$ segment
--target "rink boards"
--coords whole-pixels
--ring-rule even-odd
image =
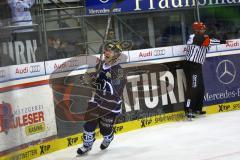
[[[1,102],[10,103],[13,109],[14,117],[22,117],[22,125],[17,128],[10,128],[7,134],[3,132],[0,133],[1,139],[8,139],[14,136],[22,140],[19,142],[15,142],[10,145],[6,143],[2,145],[1,151],[4,151],[0,159],[31,159],[38,156],[81,143],[81,129],[83,122],[79,113],[83,110],[87,100],[91,97],[91,92],[84,88],[79,87],[76,82],[81,74],[93,67],[97,60],[97,56],[80,58],[74,58],[7,67],[0,70],[7,70],[9,74],[6,76],[1,76],[0,90],[1,94]],[[183,120],[183,108],[185,81],[185,76],[183,70],[183,54],[184,46],[167,47],[139,50],[124,53],[121,60],[122,66],[126,68],[129,72],[127,85],[124,91],[124,96],[123,115],[120,117],[115,129],[116,133],[121,133],[158,124]],[[204,67],[204,72],[206,88],[205,101],[205,108],[209,114],[240,109],[240,88],[238,84],[239,79],[239,59],[240,61],[238,39],[231,44],[212,47],[212,52],[208,54],[207,62]],[[22,108],[35,108],[29,111],[32,116],[24,116],[29,118],[23,122],[23,117]],[[37,108],[42,114],[38,118],[36,113],[34,121],[32,118]],[[38,145],[34,145],[27,147],[22,144],[28,144],[32,141],[37,141]],[[8,154],[8,151],[19,150],[13,154]],[[13,103],[10,99],[18,97]],[[54,136],[63,137],[55,140]],[[41,143],[45,138],[47,142]],[[19,96],[13,97],[9,95],[17,95]],[[54,140],[48,141],[49,137]],[[18,77],[16,74],[22,74]]]
[[[78,145],[82,143],[82,133],[78,133],[80,134],[75,134],[64,138],[60,138],[52,140],[47,142],[34,145],[7,155],[1,157],[1,159],[8,160],[8,159],[13,160],[13,159],[17,160],[21,159],[24,160],[31,159],[59,150],[76,145]],[[166,123],[179,121],[184,120],[184,113],[180,111],[180,112],[169,113],[169,114],[158,115],[150,117],[132,121],[126,122],[119,124],[118,123],[115,127],[116,134],[127,132],[129,131],[143,128]],[[236,102],[232,102],[223,104],[208,106],[208,107],[204,109],[206,110],[208,114],[212,114],[220,112],[226,112],[240,109],[240,101]],[[97,138],[100,138],[100,134],[98,129],[96,133]],[[220,105],[228,106],[224,109],[221,109]]]

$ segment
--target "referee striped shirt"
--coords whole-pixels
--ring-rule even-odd
[[[187,43],[186,60],[189,61],[197,63],[203,64],[206,58],[206,55],[210,49],[211,46],[214,45],[220,44],[220,40],[216,39],[210,39],[210,42],[208,46],[203,46],[194,44],[194,40],[195,34],[191,34]]]

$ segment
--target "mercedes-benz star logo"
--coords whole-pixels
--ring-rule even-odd
[[[229,60],[224,60],[220,62],[217,67],[216,70],[217,77],[220,82],[224,84],[229,84],[233,82],[235,78],[236,74],[236,70],[235,66],[233,62]]]
[[[105,3],[106,3],[110,0],[100,0],[100,2]]]

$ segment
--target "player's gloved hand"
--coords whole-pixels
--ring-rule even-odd
[[[97,79],[95,75],[87,72],[82,76],[81,75],[80,80],[82,84],[86,85],[90,85],[94,82],[97,80],[95,79]]]
[[[104,86],[104,81],[99,79],[98,77],[95,81],[93,81],[91,85],[93,85],[91,86],[97,90],[102,90]]]

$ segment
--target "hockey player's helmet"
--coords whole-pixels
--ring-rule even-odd
[[[105,42],[104,48],[105,50],[109,50],[115,52],[115,53],[119,53],[122,52],[122,48],[119,41],[111,41],[106,43]]]
[[[105,61],[107,61],[111,63],[112,64],[113,64],[117,61],[121,54],[123,50],[122,49],[119,41],[108,41],[110,42],[106,42],[104,46],[104,50],[107,51],[111,51],[112,54],[110,56],[108,53],[110,52],[106,52],[103,54],[107,53],[107,58],[106,56],[105,59]]]
[[[201,30],[206,30],[206,27],[204,23],[202,22],[194,22],[192,25],[192,30],[194,31],[198,30],[196,31]]]
[[[104,50],[108,51],[112,51],[113,54],[111,58],[114,63],[115,63],[120,56],[122,54],[123,50],[130,50],[132,47],[132,42],[130,41],[123,41],[111,40],[113,41],[106,42],[104,46]]]

